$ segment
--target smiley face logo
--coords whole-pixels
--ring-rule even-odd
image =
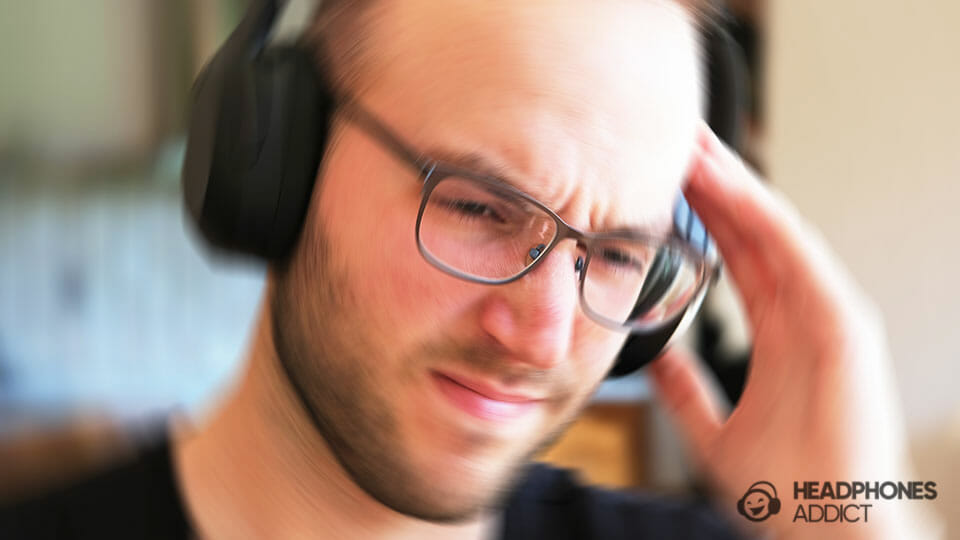
[[[749,520],[757,522],[764,521],[772,515],[777,514],[781,508],[781,502],[777,497],[776,489],[770,482],[760,481],[751,485],[742,498],[738,501],[737,506],[738,512]]]
[[[770,499],[766,493],[761,490],[754,489],[744,500],[744,510],[747,516],[756,519],[761,519],[769,515],[769,505]]]

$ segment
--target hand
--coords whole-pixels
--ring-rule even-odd
[[[741,292],[755,342],[747,383],[737,407],[725,418],[690,354],[671,348],[650,367],[657,390],[689,442],[695,458],[720,489],[730,510],[754,481],[772,481],[783,504],[781,512],[761,525],[785,538],[924,538],[907,510],[912,501],[851,501],[872,504],[869,523],[829,524],[794,523],[794,481],[911,481],[906,445],[880,316],[822,241],[787,202],[768,189],[704,126],[685,195],[715,239],[729,272]],[[837,503],[832,500],[800,501],[795,502]]]

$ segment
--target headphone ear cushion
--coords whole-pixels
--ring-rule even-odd
[[[740,514],[746,517],[747,516],[745,508],[745,502],[746,496],[743,496],[737,503],[737,509]]]
[[[264,146],[264,150],[274,153],[262,155],[261,159],[270,163],[267,167],[279,181],[264,178],[277,189],[273,210],[273,228],[261,256],[273,260],[287,257],[301,232],[329,136],[330,122],[334,108],[334,99],[317,73],[314,56],[307,50],[297,45],[268,51],[280,55],[279,64],[288,72],[274,76],[273,85],[279,78],[282,93],[275,98],[283,102],[275,105],[282,117],[275,127],[282,143],[275,148]]]
[[[195,99],[203,114],[195,115],[191,125],[183,177],[187,205],[198,228],[209,244],[226,252],[245,254],[268,260],[281,259],[289,253],[302,228],[325,143],[332,103],[316,72],[312,55],[304,49],[293,46],[268,49],[244,64],[221,68],[216,58],[207,75],[195,86]]]

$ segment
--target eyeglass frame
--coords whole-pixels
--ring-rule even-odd
[[[406,165],[415,169],[422,184],[422,198],[417,218],[415,234],[419,252],[431,265],[447,274],[469,282],[487,285],[505,285],[520,279],[537,267],[561,241],[573,239],[586,256],[575,263],[579,281],[578,294],[580,307],[596,323],[608,329],[633,333],[651,332],[664,328],[679,317],[683,319],[673,335],[681,334],[692,318],[687,316],[698,312],[706,292],[719,277],[723,264],[716,252],[706,249],[702,253],[694,248],[688,240],[678,235],[675,225],[668,235],[653,235],[630,230],[598,233],[580,230],[566,223],[557,213],[535,198],[495,176],[479,173],[437,160],[415,151],[395,132],[354,98],[342,97],[336,101],[338,110]],[[422,218],[431,193],[440,182],[452,176],[462,178],[504,191],[538,208],[554,221],[556,228],[552,241],[528,265],[515,275],[502,279],[482,278],[456,269],[434,257],[423,244],[420,234]],[[592,256],[591,245],[610,240],[646,241],[661,248],[680,249],[690,260],[699,262],[699,283],[682,309],[672,317],[648,326],[617,323],[611,319],[594,311],[584,297],[585,278]]]

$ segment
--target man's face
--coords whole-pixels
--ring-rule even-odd
[[[626,334],[606,330],[587,318],[578,305],[575,244],[571,241],[558,245],[534,271],[509,285],[489,286],[466,282],[438,271],[418,254],[414,231],[422,189],[415,173],[357,127],[338,121],[298,248],[287,268],[276,272],[272,304],[277,351],[333,453],[358,485],[386,505],[402,513],[433,520],[462,520],[497,502],[528,458],[575,417],[611,366]],[[680,7],[668,1],[475,2],[414,0],[382,3],[371,43],[377,59],[366,74],[372,84],[359,100],[417,149],[428,156],[504,177],[557,212],[565,221],[582,230],[601,231],[629,227],[665,229],[692,150],[700,103],[694,30]]]

